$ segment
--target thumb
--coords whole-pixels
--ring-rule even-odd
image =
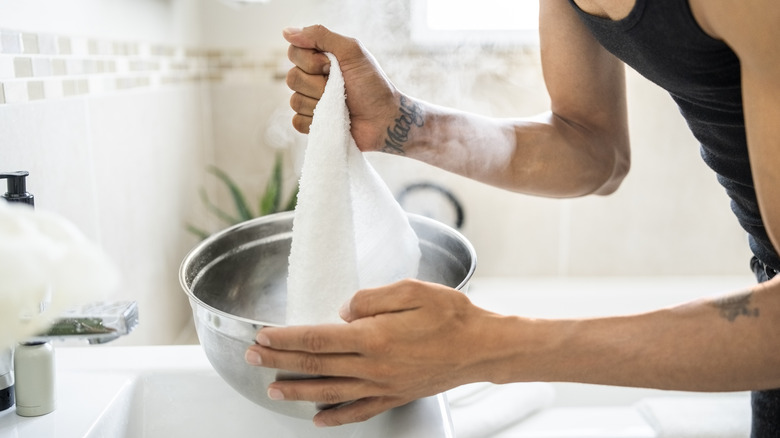
[[[420,282],[413,280],[404,280],[392,284],[375,288],[360,290],[347,302],[341,307],[339,314],[344,321],[349,322],[364,318],[386,313],[391,313],[412,310],[420,307],[418,286]]]
[[[328,52],[332,53],[338,57],[345,50],[346,50],[353,41],[349,38],[343,36],[330,30],[324,26],[320,25],[315,25],[302,28],[298,28],[288,27],[283,30],[283,37],[291,44],[300,48],[313,49],[322,52]]]

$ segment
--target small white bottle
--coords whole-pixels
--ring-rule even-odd
[[[17,346],[14,356],[14,368],[16,384],[16,411],[18,415],[28,417],[44,415],[52,412],[55,408],[55,370],[54,349],[51,342],[32,342],[30,343],[22,343]]]

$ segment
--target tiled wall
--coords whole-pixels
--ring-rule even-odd
[[[111,3],[119,21],[124,15],[148,17],[136,34],[118,35],[99,27],[67,32],[35,25],[45,14],[32,9],[21,14],[13,2],[0,1],[0,169],[30,171],[27,188],[36,196],[36,207],[61,214],[74,223],[89,238],[99,243],[119,266],[124,277],[120,288],[106,298],[138,300],[142,322],[132,335],[113,344],[162,344],[176,342],[184,328],[191,328],[188,304],[178,282],[178,264],[198,240],[185,229],[187,222],[214,231],[223,225],[205,212],[197,193],[202,186],[222,205],[222,193],[205,171],[208,164],[219,163],[217,145],[227,147],[225,139],[214,138],[216,127],[223,125],[213,117],[211,101],[220,101],[221,90],[256,88],[269,84],[279,89],[278,54],[242,48],[213,48],[163,30],[174,27],[182,7],[191,8],[196,2],[172,0],[122,0]],[[87,16],[99,7],[99,2],[70,0],[65,12],[75,18]],[[6,18],[14,15],[28,26],[18,27]],[[252,153],[235,145],[228,149],[240,154]],[[262,125],[260,116],[253,122],[255,131]],[[54,10],[62,5],[54,0],[50,5]],[[250,102],[241,107],[247,111],[255,105]],[[247,148],[257,150],[259,146],[253,143]]]
[[[145,89],[192,82],[214,82],[234,78],[238,75],[263,75],[274,72],[275,63],[263,60],[256,54],[251,55],[241,50],[215,50],[131,41],[121,41],[98,38],[27,32],[0,28],[0,104],[10,104],[83,95],[95,95],[133,89]]]

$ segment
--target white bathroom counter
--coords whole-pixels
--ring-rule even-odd
[[[54,412],[38,417],[19,417],[13,408],[0,413],[0,438],[110,438],[227,437],[264,436],[278,438],[316,437],[321,438],[393,438],[398,435],[408,438],[452,438],[452,428],[444,396],[427,397],[384,413],[363,423],[336,428],[316,428],[310,420],[287,417],[259,407],[241,396],[217,375],[199,345],[186,346],[93,347],[57,348],[57,407]]]

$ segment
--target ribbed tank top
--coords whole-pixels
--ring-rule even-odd
[[[706,35],[694,18],[687,0],[637,0],[633,9],[625,19],[615,21],[591,15],[580,9],[573,0],[569,0],[585,24],[604,47],[639,73],[669,92],[694,135],[701,145],[700,151],[703,159],[714,171],[731,200],[731,207],[742,227],[747,231],[750,248],[758,258],[776,270],[780,270],[780,260],[768,236],[760,215],[749,162],[741,93],[740,63],[735,53],[723,42]]]

